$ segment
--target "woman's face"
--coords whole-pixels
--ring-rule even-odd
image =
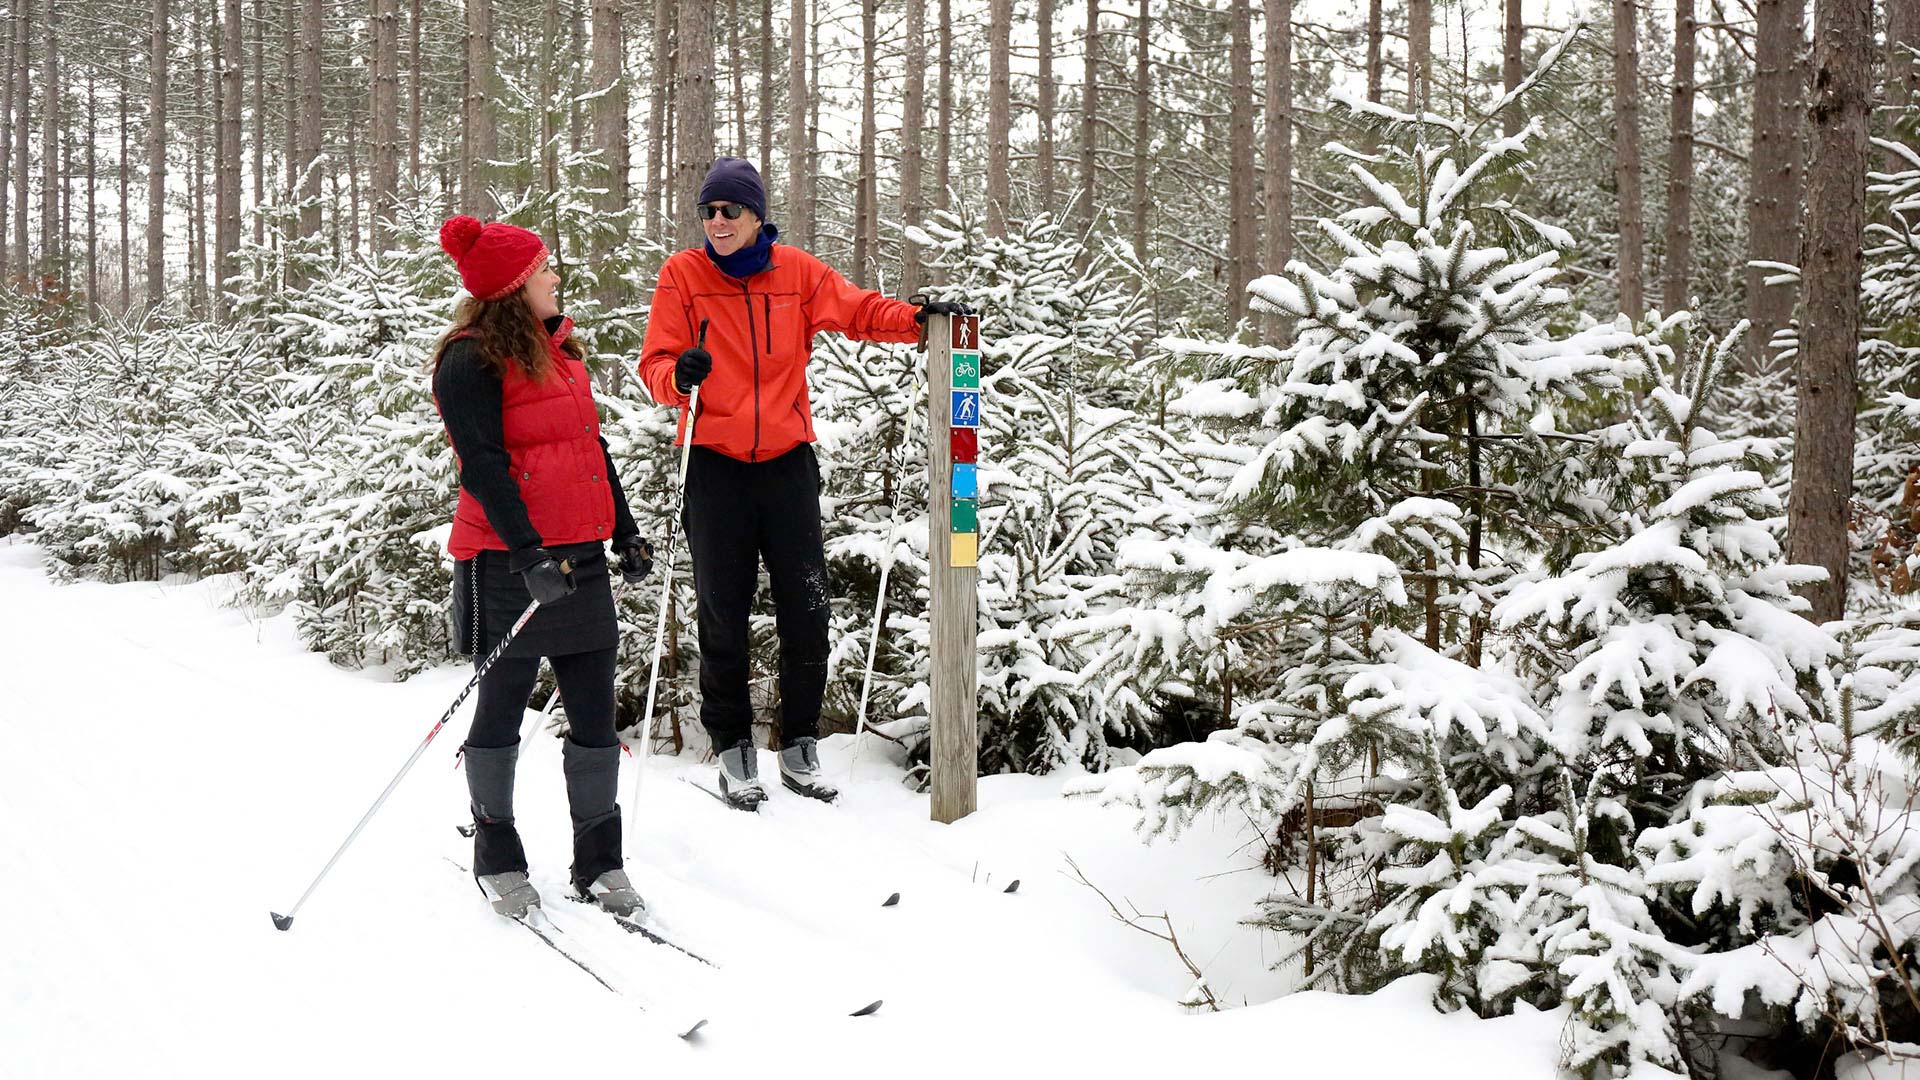
[[[549,262],[533,275],[524,286],[527,302],[534,316],[538,319],[544,320],[560,313],[557,291],[561,278]]]

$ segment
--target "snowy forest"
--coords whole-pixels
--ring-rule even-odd
[[[144,0],[0,0],[0,530],[61,584],[222,580],[255,617],[284,616],[333,665],[403,682],[462,662],[447,618],[457,472],[427,371],[462,290],[436,235],[449,214],[513,222],[545,237],[593,371],[605,435],[643,533],[662,542],[675,505],[674,411],[653,403],[634,371],[661,262],[702,239],[693,197],[715,156],[756,161],[781,235],[865,288],[972,304],[983,336],[978,648],[980,773],[1056,776],[1068,801],[1106,808],[1145,862],[1207,821],[1237,829],[1263,880],[1256,904],[1207,916],[1260,930],[1288,990],[1367,994],[1419,974],[1436,1008],[1488,1018],[1555,1013],[1553,1067],[1577,1077],[1892,1077],[1920,1067],[1920,0],[1354,0],[711,0]],[[929,737],[927,413],[921,351],[825,334],[810,367],[833,611],[825,727],[897,762],[896,785],[925,788]],[[655,715],[644,715],[659,588],[620,592],[619,726],[626,742],[701,761],[693,583],[683,572],[665,598],[666,652]],[[777,710],[772,609],[755,614],[753,696],[764,734]],[[1188,955],[1190,1010],[1233,1009]]]

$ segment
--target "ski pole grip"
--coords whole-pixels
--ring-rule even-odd
[[[707,333],[709,323],[709,319],[703,318],[699,326],[698,339],[696,345],[697,348],[704,348],[704,343]]]

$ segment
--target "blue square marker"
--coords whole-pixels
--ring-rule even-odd
[[[976,428],[980,426],[980,392],[976,390],[952,390],[952,426],[958,428]]]
[[[973,464],[953,464],[952,469],[952,498],[977,499],[977,466]]]

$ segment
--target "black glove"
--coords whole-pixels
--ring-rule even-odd
[[[630,585],[638,584],[647,577],[653,566],[653,549],[647,541],[636,534],[615,540],[613,546],[623,581]]]
[[[542,556],[539,560],[519,571],[531,597],[543,605],[553,603],[573,593],[576,587],[570,562],[557,560],[543,548],[535,553]]]
[[[929,315],[941,315],[952,316],[976,314],[975,310],[964,303],[952,301],[930,301],[921,295],[916,295],[907,302],[918,304],[919,309],[915,315],[916,321],[924,325]]]
[[[712,356],[703,348],[697,346],[684,351],[679,355],[675,369],[675,386],[683,394],[688,393],[708,376],[712,368]]]

